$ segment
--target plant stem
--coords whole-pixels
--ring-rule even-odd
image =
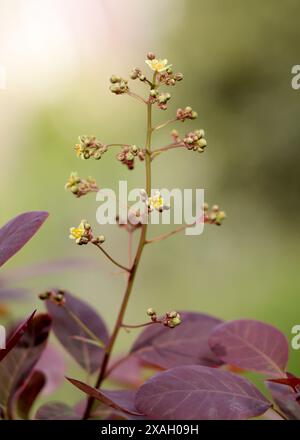
[[[190,227],[194,226],[196,222],[192,223],[194,224],[186,224],[181,226],[176,229],[164,234],[162,234],[158,236],[148,240],[146,240],[146,244],[149,244],[161,241],[167,238],[180,232],[189,227]]]
[[[107,346],[106,346],[104,355],[98,377],[94,388],[99,388],[106,376],[106,372],[113,348],[122,325],[123,319],[126,311],[133,285],[144,247],[146,243],[147,223],[144,223],[142,227],[139,243],[132,267],[129,271],[127,285],[119,312],[113,331]],[[146,152],[146,156],[145,160],[146,164],[146,190],[149,197],[151,194],[151,140],[153,128],[152,127],[152,105],[149,101],[147,104],[147,123]],[[89,397],[88,400],[86,409],[83,418],[87,419],[89,418],[94,401],[94,397]],[[153,80],[152,89],[155,89],[156,85],[156,73],[154,73]]]
[[[130,269],[126,267],[119,263],[110,256],[98,243],[92,243],[101,251],[102,251],[107,258],[114,264],[120,268],[126,271],[126,272],[130,272]]]
[[[177,119],[175,118],[173,119],[171,119],[161,124],[160,124],[153,128],[153,130],[158,130],[163,128],[172,123],[177,121]]]
[[[121,327],[127,329],[136,329],[152,325],[153,324],[162,324],[162,321],[152,321],[145,323],[136,325],[132,325],[122,324]]]
[[[130,91],[128,91],[127,94],[138,101],[144,104],[147,104],[147,102],[140,96]]]
[[[165,152],[169,150],[178,148],[183,147],[185,147],[186,146],[182,143],[173,144],[175,143],[168,145],[164,147],[156,149],[152,151],[152,158],[156,157],[159,154],[163,152]]]

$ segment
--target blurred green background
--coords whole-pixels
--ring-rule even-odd
[[[0,166],[1,204],[0,219],[2,224],[20,212],[37,209],[49,210],[50,218],[34,239],[1,270],[2,276],[18,267],[62,257],[90,258],[95,265],[37,277],[26,281],[32,292],[29,302],[9,305],[12,316],[23,316],[35,307],[44,308],[37,298],[38,292],[51,286],[63,287],[92,303],[111,326],[114,322],[125,284],[123,276],[93,248],[76,246],[68,238],[68,229],[86,217],[107,239],[106,248],[122,261],[127,259],[127,235],[115,226],[97,227],[95,216],[98,205],[93,195],[77,200],[64,190],[65,181],[72,170],[83,176],[92,175],[102,187],[117,188],[119,179],[127,179],[130,188],[144,186],[144,166],[140,162],[131,173],[115,159],[115,152],[108,153],[101,161],[82,161],[76,158],[73,148],[79,134],[94,134],[106,143],[122,142],[144,145],[147,115],[141,105],[125,96],[116,97],[108,91],[108,79],[112,73],[127,77],[135,65],[147,70],[144,61],[149,50],[154,51],[158,57],[167,58],[176,70],[184,73],[184,81],[169,90],[173,94],[167,112],[155,110],[155,120],[159,122],[172,117],[178,107],[190,105],[199,113],[198,121],[177,126],[183,134],[191,128],[205,128],[209,145],[202,156],[182,150],[169,152],[153,163],[153,183],[154,187],[205,188],[207,203],[217,203],[226,211],[228,218],[222,227],[207,226],[203,235],[195,237],[179,235],[145,250],[126,319],[133,323],[143,321],[146,309],[151,306],[162,312],[170,309],[202,311],[225,319],[252,318],[266,321],[280,328],[290,340],[292,326],[300,323],[299,296],[299,225],[300,93],[291,88],[291,67],[299,62],[300,32],[299,22],[300,4],[298,0],[243,0],[153,0],[149,2],[113,0],[75,0],[1,1],[0,61],[7,69],[7,89],[0,92],[1,162]],[[169,130],[165,129],[155,135],[153,148],[169,143]],[[132,332],[119,337],[118,351],[126,350],[136,335]],[[300,352],[291,350],[290,370],[300,374]],[[67,383],[55,397],[68,393],[70,400],[80,395]],[[166,228],[151,226],[151,234],[156,235]],[[143,93],[143,86],[133,82],[132,87]],[[68,357],[69,372],[75,368]]]

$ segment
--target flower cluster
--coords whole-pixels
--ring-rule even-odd
[[[198,151],[196,152],[202,153],[207,145],[207,142],[205,138],[205,133],[203,129],[200,129],[187,133],[183,139],[179,136],[179,134],[177,130],[172,130],[171,135],[173,139],[176,144],[182,144],[189,150]]]
[[[183,75],[180,73],[173,73],[172,66],[173,65],[169,64],[167,59],[157,59],[154,53],[151,52],[147,54],[147,58],[146,63],[152,70],[158,74],[157,79],[159,83],[169,86],[174,86],[177,81],[181,81],[183,79]]]
[[[207,146],[207,142],[205,138],[204,139],[205,134],[204,129],[194,131],[190,132],[183,138],[183,142],[186,147],[190,150],[197,151],[200,153],[204,152],[205,147]]]
[[[76,144],[75,149],[77,157],[81,157],[82,159],[86,159],[93,158],[97,160],[101,159],[102,155],[108,150],[107,146],[103,144],[94,136],[80,136],[79,138],[79,142],[80,143]]]
[[[150,197],[148,197],[147,192],[144,190],[140,190],[141,201],[145,203],[148,209],[149,214],[151,211],[156,210],[159,212],[164,212],[162,211],[170,209],[169,205],[165,204],[163,197],[161,195],[160,191],[155,191],[153,195]]]
[[[86,220],[82,220],[79,225],[78,227],[71,227],[70,229],[70,233],[69,238],[72,239],[76,240],[76,244],[81,245],[87,244],[93,240],[93,235],[92,230],[90,225]]]
[[[162,323],[163,325],[168,327],[170,328],[174,328],[182,323],[181,318],[179,313],[175,311],[168,312],[161,318],[159,318],[156,312],[153,308],[149,308],[147,311],[147,315],[150,317],[152,322]]]
[[[145,158],[145,151],[139,148],[135,145],[130,145],[132,146],[126,146],[122,147],[122,151],[117,154],[117,159],[125,165],[131,170],[134,169],[135,162],[135,158],[139,158],[142,162]]]
[[[204,215],[204,222],[210,224],[214,224],[220,226],[225,218],[226,218],[226,213],[223,211],[221,211],[218,205],[213,205],[209,210],[209,205],[205,203],[203,207]]]
[[[156,89],[152,89],[150,92],[149,102],[152,104],[157,103],[158,108],[162,110],[166,110],[168,101],[171,99],[171,95],[168,93],[159,93]]]
[[[128,82],[128,81],[118,76],[114,75],[112,75],[110,79],[111,84],[110,88],[111,92],[118,95],[127,93],[129,91]]]
[[[79,177],[77,173],[78,172],[72,172],[69,177],[65,185],[65,189],[69,190],[78,198],[87,194],[91,192],[97,192],[99,189],[96,182],[93,178],[89,177],[85,179]]]
[[[188,119],[193,120],[197,118],[198,116],[197,112],[193,110],[190,106],[188,106],[184,109],[179,108],[177,111],[176,115],[176,119],[181,121],[183,122]]]
[[[142,82],[148,81],[147,80],[146,76],[145,76],[140,68],[136,67],[135,68],[134,67],[130,76],[131,79],[134,80],[138,79]]]

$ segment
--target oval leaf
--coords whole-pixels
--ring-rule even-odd
[[[116,391],[104,390],[103,389],[99,390],[84,383],[75,379],[67,378],[72,384],[85,393],[89,396],[93,396],[96,400],[100,401],[106,405],[129,414],[134,415],[141,415],[137,411],[134,404],[135,396],[135,392],[128,390],[120,390]]]
[[[12,219],[4,226],[0,230],[0,267],[10,258],[16,253],[28,242],[41,226],[47,218],[49,214],[43,211],[33,211],[24,213]]]
[[[44,405],[39,408],[35,416],[35,420],[77,420],[81,418],[76,414],[75,410],[71,407],[62,403],[54,402],[50,403]]]
[[[210,346],[213,351],[222,361],[247,370],[254,371],[273,377],[282,377],[288,361],[288,350],[289,352],[288,342],[285,336],[273,326],[254,320],[237,320],[224,323],[220,325],[212,331],[209,341]]]
[[[259,416],[272,406],[259,391],[246,379],[218,369],[200,366],[185,366],[177,367],[156,375],[146,382],[137,392],[135,403],[137,409],[151,419],[168,420],[239,420]]]
[[[159,325],[149,326],[143,331],[134,344],[130,353],[135,353],[138,357],[148,364],[165,369],[183,365],[193,365],[216,366],[222,363],[214,354],[211,350],[208,344],[208,338],[211,331],[222,321],[204,314],[189,312],[180,312],[182,319],[182,324],[176,328],[172,329]]]
[[[101,364],[104,352],[103,348],[75,339],[74,336],[81,336],[86,338],[88,336],[84,331],[72,318],[64,307],[57,305],[47,300],[46,305],[47,309],[53,320],[53,329],[54,333],[63,346],[84,369],[90,373],[95,372]],[[105,344],[108,342],[109,335],[105,325],[102,319],[94,310],[91,306],[67,292],[65,292],[64,297],[66,301],[65,306],[75,315]]]

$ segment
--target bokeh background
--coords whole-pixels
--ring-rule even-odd
[[[45,273],[40,268],[35,276],[15,283],[30,288],[30,294],[21,302],[8,302],[8,320],[25,315],[34,307],[43,308],[36,295],[52,285],[65,288],[93,304],[111,327],[115,318],[124,288],[124,277],[92,247],[77,247],[68,238],[68,229],[86,217],[94,225],[97,205],[94,195],[77,200],[63,189],[70,171],[94,176],[102,187],[117,188],[119,179],[127,179],[129,187],[141,187],[144,183],[144,167],[140,162],[132,173],[115,160],[115,152],[108,153],[100,162],[76,159],[73,148],[79,134],[94,134],[105,142],[125,142],[143,145],[145,140],[146,116],[141,105],[127,97],[112,95],[108,89],[108,79],[112,73],[128,76],[133,66],[144,67],[145,54],[151,50],[159,57],[168,58],[176,70],[185,73],[184,81],[171,89],[172,99],[167,112],[156,111],[155,120],[159,122],[171,117],[179,106],[191,105],[200,114],[196,123],[178,126],[182,133],[194,126],[205,129],[209,145],[202,156],[185,151],[172,151],[153,163],[153,182],[156,187],[206,188],[206,202],[217,203],[226,211],[228,218],[222,227],[206,227],[203,235],[196,237],[178,236],[146,249],[126,318],[127,322],[143,322],[146,309],[151,306],[162,312],[170,309],[202,311],[225,319],[254,318],[274,324],[290,338],[292,326],[300,323],[299,226],[300,93],[291,88],[292,66],[299,63],[300,31],[299,23],[300,5],[299,0],[225,0],[154,0],[147,2],[134,0],[1,0],[0,33],[0,64],[6,65],[8,89],[0,91],[0,109],[1,159],[0,163],[1,225],[22,211],[41,209],[50,211],[49,220],[33,240],[1,270],[1,277],[13,277],[20,268],[61,258],[85,259],[63,270]],[[96,228],[107,236],[106,248],[124,262],[127,255],[127,235],[115,226]],[[79,394],[67,383],[54,397],[69,396],[70,401],[78,399]],[[290,370],[300,374],[300,352],[291,350]],[[165,129],[155,136],[153,147],[169,143],[169,130]],[[126,350],[136,334],[120,336],[117,351]],[[151,226],[152,235],[161,233],[162,227]],[[69,372],[75,371],[70,359],[66,357]],[[138,91],[143,93],[143,86],[134,83]]]

